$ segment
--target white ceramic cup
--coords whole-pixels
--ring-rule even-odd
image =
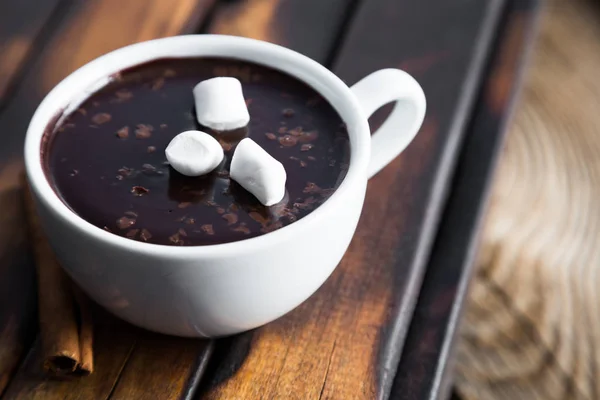
[[[296,52],[270,43],[237,37],[214,35],[190,35],[166,38],[135,44],[109,53],[87,64],[67,77],[50,92],[37,109],[28,128],[25,146],[25,161],[27,174],[44,229],[62,265],[71,277],[97,302],[118,316],[136,325],[162,333],[192,337],[211,337],[233,334],[263,325],[292,310],[319,288],[341,260],[354,234],[364,201],[367,180],[397,156],[412,141],[422,124],[426,107],[425,96],[419,84],[405,72],[394,69],[384,69],[371,74],[350,88],[331,72],[316,62]],[[205,246],[183,247],[148,244],[120,237],[93,226],[71,211],[56,194],[46,178],[41,161],[41,144],[45,129],[59,115],[66,113],[107,82],[111,74],[132,66],[164,57],[204,57],[239,59],[278,69],[307,83],[327,99],[347,124],[351,153],[347,175],[335,193],[322,205],[305,217],[283,228],[261,236],[231,243]],[[367,117],[381,106],[396,100],[394,111],[371,137]]]

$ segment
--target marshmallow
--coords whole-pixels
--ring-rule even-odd
[[[218,141],[207,133],[199,131],[186,131],[179,134],[173,138],[165,150],[165,154],[168,161],[173,168],[180,173],[187,176],[198,176],[206,174],[212,171],[220,164],[224,157],[224,153],[222,148]]]
[[[279,202],[284,198],[285,194],[286,172],[282,164],[274,158],[250,138],[245,138],[237,145],[231,161],[230,174],[231,179],[235,180],[245,189],[251,193],[265,206],[270,206]]]
[[[222,131],[231,130],[243,127],[247,125],[250,119],[246,103],[244,98],[240,81],[235,78],[229,77],[217,77],[200,82],[193,89],[197,119],[200,124],[215,130]]]

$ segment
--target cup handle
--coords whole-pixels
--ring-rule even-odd
[[[367,76],[355,84],[351,88],[367,117],[371,116],[376,110],[388,103],[395,101],[396,103],[392,112],[380,127],[372,134],[371,157],[368,172],[369,179],[373,176],[400,154],[410,143],[419,131],[424,119],[426,108],[426,101],[424,93],[421,87],[414,78],[404,71],[396,69],[382,69]]]

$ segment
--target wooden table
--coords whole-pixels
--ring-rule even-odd
[[[229,399],[356,399],[384,398],[415,399],[443,397],[448,393],[452,345],[473,259],[478,228],[496,159],[537,10],[536,0],[179,0],[7,0],[0,2],[0,182],[0,391],[3,399],[175,399],[186,398]],[[247,36],[285,45],[321,62],[350,84],[382,66],[406,69],[422,83],[428,98],[428,113],[422,131],[407,151],[370,181],[364,209],[356,235],[343,261],[322,288],[301,306],[279,320],[250,332],[217,341],[180,339],[143,331],[96,310],[95,346],[96,370],[89,378],[65,381],[47,380],[41,374],[37,333],[35,275],[25,231],[19,179],[23,138],[30,117],[43,96],[63,77],[94,57],[129,43],[181,33],[217,33]],[[386,109],[370,120],[377,126]]]

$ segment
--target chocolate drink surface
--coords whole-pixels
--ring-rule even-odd
[[[253,237],[284,227],[304,217],[321,205],[341,183],[347,171],[350,154],[348,135],[340,116],[317,92],[297,79],[272,69],[241,61],[207,58],[160,59],[122,71],[106,86],[95,93],[56,126],[48,127],[43,148],[43,161],[48,179],[61,199],[73,212],[97,227],[130,239],[156,244],[193,246],[226,243]],[[287,172],[286,197],[278,205],[266,207],[229,177],[229,167],[236,144],[245,137],[252,139],[283,164]],[[197,124],[194,109],[193,87],[201,81],[218,76],[233,76],[241,81],[250,116],[248,127],[228,132],[216,132]],[[200,130],[215,136],[225,151],[225,159],[212,173],[199,177],[186,177],[173,170],[166,161],[165,148],[176,135],[186,130]]]

